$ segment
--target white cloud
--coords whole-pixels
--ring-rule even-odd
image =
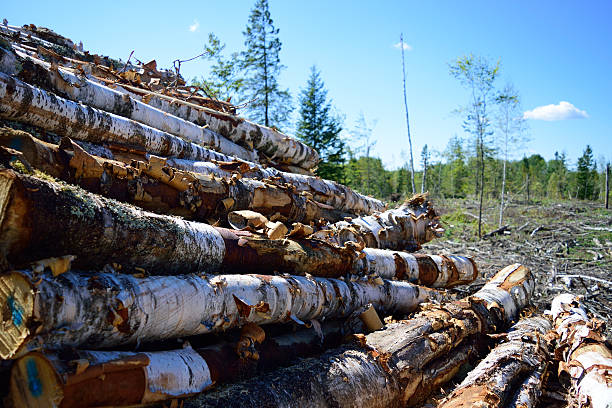
[[[193,24],[189,26],[189,31],[192,32],[196,32],[199,28],[200,24],[198,20],[194,20],[194,22]]]
[[[404,42],[403,45],[403,49],[409,51],[411,51],[413,49],[412,46]],[[400,49],[402,47],[402,43],[401,42],[397,42],[399,43],[394,44],[394,47],[398,49]]]
[[[524,113],[524,118],[528,119],[550,121],[554,121],[572,119],[579,119],[588,118],[588,113],[584,110],[580,110],[570,103],[565,101],[561,101],[556,105],[552,104],[538,107]]]

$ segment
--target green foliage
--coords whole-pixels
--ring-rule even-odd
[[[245,72],[245,89],[249,102],[247,107],[250,118],[267,126],[274,126],[278,127],[287,124],[292,108],[291,97],[288,90],[281,90],[278,83],[278,76],[284,67],[280,62],[281,41],[278,36],[279,30],[275,28],[271,17],[267,0],[258,0],[250,14],[248,24],[244,33],[246,50],[241,53],[242,60],[241,65]]]
[[[342,130],[340,118],[334,115],[331,110],[331,102],[327,100],[327,91],[317,69],[313,65],[306,87],[300,94],[300,117],[298,121],[296,135],[307,144],[319,152],[321,159],[318,169],[318,175],[323,178],[338,181],[343,181],[343,165],[345,161],[345,144],[339,134]]]
[[[206,78],[202,77],[198,80],[194,79],[191,84],[202,87],[210,97],[229,102],[233,100],[235,104],[244,87],[244,80],[241,76],[239,70],[239,53],[232,53],[229,58],[225,57],[223,52],[226,46],[212,33],[209,33],[208,41],[205,47],[205,54],[203,58],[213,62],[209,74]]]
[[[578,159],[576,177],[577,199],[596,199],[598,194],[598,175],[596,169],[596,164],[593,158],[593,152],[588,144],[582,156]]]

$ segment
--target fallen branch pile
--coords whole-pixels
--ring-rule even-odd
[[[552,303],[553,322],[542,316],[518,321],[534,293],[535,276],[521,264],[506,266],[473,295],[458,300],[446,289],[471,283],[479,276],[476,261],[462,255],[414,253],[444,232],[428,195],[416,195],[392,210],[380,201],[314,175],[319,157],[313,149],[283,133],[239,118],[232,104],[206,98],[197,88],[186,85],[178,70],[158,70],[156,62],[125,63],[85,52],[80,45],[46,28],[0,25],[0,376],[10,389],[0,388],[6,406],[53,407],[126,406],[161,404],[190,407],[269,406],[363,407],[418,406],[459,375],[468,361],[477,366],[440,406],[536,406],[549,371],[555,345],[561,378],[577,390],[578,402],[595,406],[609,396],[610,356],[594,322],[568,297]],[[476,365],[490,345],[491,353]]]

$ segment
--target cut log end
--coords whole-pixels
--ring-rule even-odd
[[[27,356],[16,361],[13,367],[10,382],[10,394],[12,401],[12,406],[16,407],[49,408],[59,406],[63,398],[63,394],[59,379],[52,365],[42,354],[36,353],[32,353]]]
[[[33,313],[34,295],[32,285],[28,279],[17,272],[13,272],[0,278],[0,304],[2,309],[0,337],[0,358],[6,359],[13,358],[30,333],[28,325]]]

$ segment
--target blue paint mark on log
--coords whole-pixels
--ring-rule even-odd
[[[14,296],[8,296],[7,303],[10,311],[13,324],[17,327],[20,327],[23,323],[24,311],[22,307],[16,302]]]
[[[28,381],[28,385],[31,395],[35,397],[38,397],[42,395],[43,388],[40,380],[37,366],[35,360],[30,358],[26,363],[26,368]]]

